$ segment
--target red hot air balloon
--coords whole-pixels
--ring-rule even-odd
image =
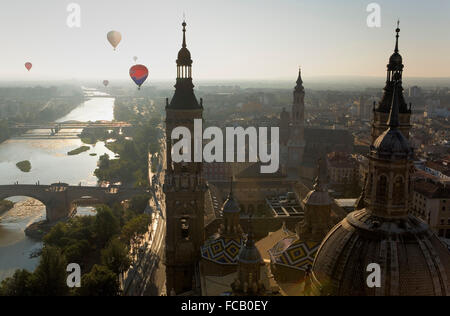
[[[108,80],[104,80],[103,83],[103,84],[106,88],[109,84],[109,81]]]
[[[32,67],[32,63],[28,62],[24,64],[26,65],[25,66],[28,71],[30,71]]]
[[[132,79],[138,86],[139,90],[141,86],[147,79],[149,73],[147,67],[143,65],[138,64],[131,67],[129,72]]]

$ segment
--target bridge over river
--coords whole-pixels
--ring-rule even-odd
[[[43,203],[46,207],[46,217],[49,222],[54,222],[68,217],[74,214],[78,205],[112,204],[126,200],[136,195],[150,193],[150,191],[143,189],[118,186],[102,187],[80,186],[73,186],[63,183],[56,183],[49,185],[0,185],[0,200],[15,196],[24,196],[33,198]]]
[[[129,123],[125,122],[66,122],[60,123],[52,122],[50,123],[20,123],[12,124],[9,128],[18,131],[22,131],[23,133],[11,138],[14,139],[75,139],[79,138],[79,133],[77,130],[86,128],[120,129],[133,126]],[[34,133],[25,133],[30,130],[34,130]],[[39,132],[39,130],[50,130],[47,132]]]
[[[132,124],[125,122],[64,122],[60,123],[52,122],[47,123],[17,123],[10,126],[10,128],[15,129],[24,129],[28,130],[37,129],[53,129],[57,130],[68,129],[73,129],[96,128],[117,128],[130,127]]]

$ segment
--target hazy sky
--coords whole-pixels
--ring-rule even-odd
[[[0,79],[26,80],[49,79],[128,79],[128,71],[135,55],[139,57],[138,62],[148,66],[151,80],[171,79],[175,77],[175,60],[182,41],[181,24],[184,12],[188,23],[187,42],[194,61],[193,68],[194,79],[295,79],[299,64],[303,69],[304,76],[384,76],[388,59],[394,48],[394,31],[397,18],[401,20],[400,51],[404,59],[406,77],[450,77],[450,0],[394,0],[372,1],[348,0],[203,0],[178,1],[172,0],[38,0],[0,0],[0,30],[1,38]],[[366,23],[367,16],[366,7],[371,1],[381,5],[381,28],[369,28]],[[81,28],[69,28],[65,22],[68,16],[67,5],[73,2],[81,5]],[[106,35],[111,29],[122,32],[123,40],[115,53],[106,39]],[[27,60],[35,65],[29,74],[23,66]]]

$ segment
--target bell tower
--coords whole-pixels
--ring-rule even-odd
[[[376,107],[374,104],[372,131],[372,142],[379,136],[389,127],[386,123],[389,115],[394,97],[398,97],[399,107],[399,129],[406,138],[409,138],[409,132],[411,128],[410,122],[411,110],[411,105],[408,107],[403,96],[402,77],[404,67],[402,57],[399,53],[399,37],[400,29],[398,20],[397,24],[395,49],[389,60],[387,67],[387,72],[386,83],[383,96],[380,102]],[[400,85],[394,90],[395,81],[395,77]]]
[[[305,146],[304,135],[304,101],[305,93],[302,80],[301,73],[301,68],[299,70],[298,78],[296,82],[296,86],[293,93],[293,101],[291,117],[291,132],[289,136],[288,149],[288,168],[299,168],[302,161]]]
[[[202,162],[194,162],[194,154],[192,149],[189,162],[172,162],[172,144],[178,141],[171,139],[172,130],[178,127],[186,127],[191,132],[191,149],[194,148],[194,119],[202,119],[203,110],[202,101],[198,102],[193,90],[194,86],[192,82],[192,59],[186,44],[186,22],[183,22],[183,42],[177,58],[177,76],[174,95],[170,103],[166,100],[166,165],[164,187],[167,225],[166,226],[166,254],[165,258],[166,270],[166,285],[168,293],[179,294],[193,289],[195,282],[195,274],[196,266],[200,258],[200,248],[204,241],[204,199],[206,188],[202,173]]]

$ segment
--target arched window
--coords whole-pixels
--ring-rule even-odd
[[[387,178],[385,175],[381,175],[378,180],[377,186],[376,193],[377,200],[381,201],[385,201],[386,200],[387,186]]]

